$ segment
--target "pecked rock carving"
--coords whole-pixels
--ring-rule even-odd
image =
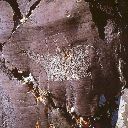
[[[122,89],[127,87],[127,51],[128,53],[127,44],[127,1],[114,0],[110,1],[81,0],[74,0],[70,1],[66,0],[61,1],[59,0],[14,0],[1,0],[0,3],[0,54],[0,74],[1,78],[0,83],[0,99],[1,97],[0,106],[1,111],[0,122],[0,127],[3,128],[64,128],[90,127],[101,128],[127,127],[127,109],[127,94],[126,96],[127,89],[125,89],[123,96],[122,95]]]

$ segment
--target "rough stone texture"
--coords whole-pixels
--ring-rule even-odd
[[[5,40],[6,43],[0,56],[5,58],[5,64],[10,70],[16,67],[20,70],[27,70],[29,69],[32,74],[38,81],[40,89],[49,89],[56,98],[54,101],[57,106],[62,107],[68,105],[69,109],[74,106],[76,114],[83,116],[88,116],[93,115],[97,105],[97,93],[105,93],[108,97],[115,96],[120,86],[120,80],[123,84],[124,78],[120,71],[120,66],[114,51],[113,45],[119,42],[120,35],[115,29],[116,27],[115,22],[112,18],[105,19],[101,17],[106,23],[100,30],[99,25],[102,26],[99,21],[95,21],[94,16],[97,11],[93,12],[89,4],[83,0],[62,0],[56,0],[52,1],[44,0],[39,3],[25,23],[21,24],[20,26],[13,34],[10,39],[9,37],[13,28],[14,24],[13,10],[6,1],[0,1],[0,14],[1,20],[0,25],[2,26],[0,30],[0,40],[2,44]],[[27,93],[27,87],[15,79],[10,80],[6,75],[1,70],[0,75],[0,100],[1,98],[0,105],[1,112],[0,121],[0,128],[34,128],[38,120],[42,128],[46,128],[48,119],[59,128],[66,128],[70,127],[65,118],[60,115],[59,110],[53,110],[49,112],[49,116],[48,118],[45,112],[45,106],[41,103],[37,105],[35,99],[31,93]],[[33,0],[17,0],[18,5],[23,17],[32,9],[31,6],[37,1]],[[125,110],[121,119],[119,113],[119,125],[122,117],[124,121],[123,124],[118,126],[119,128],[127,126],[127,113]],[[126,90],[122,98],[127,102]],[[104,35],[104,40],[99,39]],[[117,91],[113,91],[115,88],[115,84]],[[104,11],[104,8],[100,9]]]
[[[127,128],[128,126],[128,114],[127,110],[128,106],[128,100],[127,102],[128,97],[127,92],[128,94],[128,90],[126,88],[123,95],[121,98],[120,105],[118,113],[118,119],[117,123],[116,128]]]
[[[98,28],[98,31],[101,38],[105,40],[103,41],[107,44],[109,53],[108,56],[113,58],[114,62],[115,60],[116,62],[115,66],[112,63],[111,59],[109,58],[107,60],[106,64],[104,65],[106,68],[105,72],[108,74],[109,74],[109,72],[116,70],[110,67],[116,67],[118,69],[118,73],[117,73],[114,75],[119,77],[120,83],[117,79],[114,81],[118,81],[119,82],[115,83],[116,87],[112,86],[115,88],[111,89],[110,90],[110,94],[111,96],[112,92],[111,90],[115,90],[119,87],[120,89],[120,87],[119,83],[124,86],[127,87],[128,78],[126,73],[128,69],[127,66],[128,62],[127,64],[127,43],[128,39],[127,32],[128,31],[127,24],[128,11],[126,5],[127,7],[128,3],[126,0],[121,1],[119,0],[116,1],[112,0],[111,2],[106,0],[107,1],[94,1],[89,0],[93,19]],[[128,122],[127,119],[127,108],[126,110],[127,104],[127,88],[126,90],[125,88],[124,93],[121,97],[119,110],[118,115],[117,127],[119,128],[123,128],[127,127]],[[114,73],[110,73],[110,77],[113,78],[112,75]],[[112,85],[110,84],[111,86],[115,84],[113,82]],[[118,74],[120,75],[118,76],[117,74]]]
[[[0,16],[0,42],[3,43],[8,40],[8,39],[10,36],[11,32],[13,28],[14,23],[13,22],[13,12],[10,6],[7,2],[3,1],[0,1],[0,13],[1,11]]]
[[[66,99],[65,95],[70,98],[70,96],[68,93],[68,87],[66,90],[66,84],[69,88],[68,82],[69,80],[75,91],[74,94],[74,101],[68,101],[72,102],[70,108],[75,105],[76,113],[83,115],[90,115],[91,111],[91,104],[88,98],[88,94],[91,90],[90,77],[86,72],[87,69],[91,61],[91,55],[93,59],[93,54],[92,54],[95,50],[91,44],[94,42],[94,38],[98,36],[96,29],[93,22],[91,18],[88,4],[83,1],[82,3],[77,3],[74,1],[69,2],[65,1],[61,2],[62,1],[49,2],[49,3],[41,1],[38,7],[33,12],[30,18],[27,22],[20,26],[13,35],[10,39],[4,46],[3,51],[3,55],[5,59],[6,66],[10,69],[16,67],[21,70],[30,69],[31,73],[40,81],[40,88],[49,88],[55,97],[60,97],[55,103],[60,106],[66,105]],[[24,128],[34,127],[36,123],[37,117],[37,112],[34,100],[31,95],[27,94],[23,86],[19,83],[11,83],[6,86],[7,81],[3,81],[2,85],[11,99],[11,101],[15,107],[15,127]],[[41,111],[38,116],[43,123],[45,116]],[[22,13],[23,2],[18,1]],[[22,50],[26,50],[27,54],[22,52]],[[78,41],[82,42],[78,45]],[[85,102],[80,102],[81,99]],[[30,7],[26,7],[27,10]],[[42,127],[45,127],[42,123]],[[87,33],[89,34],[84,37]],[[14,80],[8,82],[13,82]],[[79,64],[77,65],[78,60]],[[93,24],[93,28],[91,27]],[[12,88],[10,91],[10,87]],[[43,105],[39,105],[39,107]],[[33,52],[33,54],[30,53]]]

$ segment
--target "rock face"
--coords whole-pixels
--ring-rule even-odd
[[[78,116],[87,118],[94,115],[98,107],[97,103],[100,95],[104,94],[110,105],[112,105],[114,98],[120,93],[123,86],[126,86],[127,80],[127,54],[128,50],[126,46],[127,38],[127,20],[123,17],[128,10],[123,9],[125,5],[119,1],[117,3],[113,2],[90,1],[78,0],[62,0],[64,1],[56,0],[43,0],[45,1],[37,0],[22,0],[8,1],[4,0],[0,2],[0,26],[1,24],[0,33],[1,61],[0,65],[1,69],[0,74],[1,78],[0,83],[0,107],[1,111],[0,120],[0,128],[43,128],[50,127],[49,124],[51,124],[58,128],[70,128],[72,124],[70,121],[72,115],[67,116],[72,109]],[[54,96],[54,105],[49,108],[47,103],[45,104],[39,100],[40,96],[36,100],[37,96],[36,93],[32,91],[28,92],[27,86],[13,76],[11,71],[16,68],[20,71],[29,71],[34,78],[40,90],[48,90]],[[123,116],[124,120],[124,124],[118,128],[127,126],[127,116]],[[115,12],[115,4],[118,5]],[[124,93],[123,98],[127,100]],[[100,126],[104,128],[107,126]],[[118,18],[119,24],[117,21]]]

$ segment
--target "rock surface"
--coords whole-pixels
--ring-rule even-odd
[[[69,128],[71,127],[65,117],[60,114],[62,114],[59,109],[52,109],[47,113],[46,106],[42,103],[37,104],[36,100],[32,93],[28,93],[27,87],[15,78],[9,79],[7,73],[4,68],[6,67],[10,71],[16,67],[19,70],[24,71],[29,70],[35,79],[38,81],[40,89],[48,89],[53,95],[55,97],[54,102],[57,107],[69,110],[73,108],[77,115],[84,116],[93,116],[97,107],[98,96],[103,93],[109,100],[120,92],[120,90],[127,81],[127,73],[124,72],[123,61],[126,61],[125,56],[118,54],[119,45],[122,40],[124,47],[126,47],[127,35],[119,31],[123,26],[118,25],[115,19],[111,16],[113,5],[107,3],[101,2],[102,8],[98,8],[97,3],[92,1],[86,2],[83,0],[50,0],[52,1],[46,0],[42,1],[38,0],[17,0],[15,6],[10,2],[2,0],[0,3],[0,41],[2,49],[1,56],[1,63],[3,58],[5,59],[5,67],[1,66],[0,77],[0,107],[1,111],[0,118],[0,128],[44,128],[48,127],[48,123],[54,124],[58,128]],[[124,128],[128,126],[127,119],[127,90],[125,90],[123,96],[121,96],[117,125],[118,128]],[[108,10],[110,11],[110,15],[108,14]],[[127,66],[125,65],[126,69],[127,72]],[[120,2],[119,5],[123,5]],[[121,6],[119,10],[122,10]]]

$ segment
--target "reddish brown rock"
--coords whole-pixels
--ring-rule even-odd
[[[6,41],[3,47],[2,55],[5,59],[5,67],[11,70],[15,68],[22,71],[29,70],[33,76],[37,79],[39,88],[43,89],[47,89],[53,94],[54,100],[53,100],[57,109],[52,109],[47,111],[47,106],[41,103],[36,104],[36,100],[32,94],[27,92],[27,87],[14,78],[10,80],[6,77],[6,72],[2,73],[3,67],[0,74],[2,78],[0,82],[1,92],[0,98],[4,99],[0,102],[0,106],[2,111],[2,117],[0,117],[0,125],[4,128],[8,127],[11,128],[33,128],[39,124],[43,128],[47,127],[48,122],[55,124],[56,127],[62,128],[70,128],[69,124],[65,117],[60,114],[64,113],[59,108],[70,110],[73,108],[77,115],[85,116],[89,116],[93,115],[95,110],[97,107],[97,95],[100,93],[105,93],[108,97],[115,96],[117,92],[112,90],[116,87],[112,85],[120,86],[120,80],[117,74],[119,74],[116,63],[118,63],[113,47],[118,39],[118,33],[114,31],[116,27],[112,19],[103,19],[107,24],[102,24],[99,19],[97,22],[94,15],[99,12],[92,12],[96,10],[83,0],[79,1],[74,0],[70,1],[53,1],[17,0],[18,6],[22,15],[21,15],[17,21],[13,21],[16,15],[13,16],[14,9],[10,7],[8,3],[4,1],[0,1],[1,11],[0,15],[4,21],[0,22],[3,29],[0,31],[0,35],[2,42]],[[9,39],[14,26],[15,30]],[[101,40],[101,36],[104,36],[105,41]],[[28,17],[29,12],[33,14]],[[6,11],[1,8],[5,7]],[[20,25],[17,29],[16,25]],[[9,100],[5,100],[7,96]],[[9,109],[7,110],[8,105]]]

